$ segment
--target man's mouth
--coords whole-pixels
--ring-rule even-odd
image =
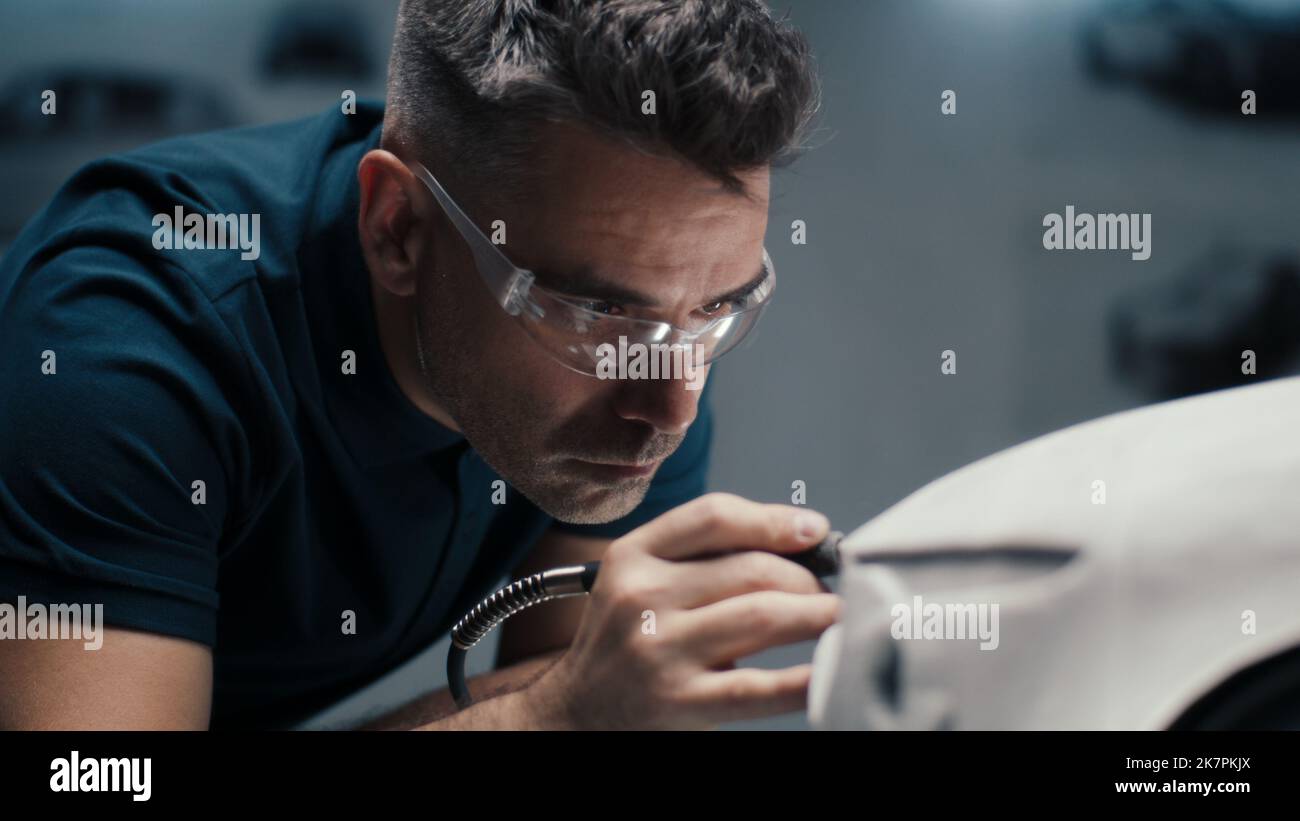
[[[661,458],[653,461],[640,463],[622,463],[600,462],[578,459],[571,460],[589,472],[600,474],[610,478],[638,478],[652,475],[664,460]]]

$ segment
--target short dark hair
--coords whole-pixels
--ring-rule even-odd
[[[805,37],[757,0],[402,0],[399,11],[389,73],[384,139],[386,146],[422,154],[430,150],[457,177],[468,181],[481,176],[505,183],[520,182],[529,170],[526,158],[536,142],[535,125],[551,121],[574,122],[626,141],[649,153],[675,155],[717,179],[730,192],[744,191],[736,172],[785,164],[798,153],[820,105],[820,93]],[[642,114],[643,91],[655,92],[655,115]]]

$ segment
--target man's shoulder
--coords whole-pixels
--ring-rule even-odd
[[[296,256],[323,210],[343,211],[337,181],[355,176],[355,159],[382,123],[382,105],[360,102],[354,116],[337,110],[300,120],[174,138],[90,162],[77,171],[21,233],[0,262],[0,315],[12,330],[24,323],[24,313],[46,317],[61,304],[95,302],[99,321],[138,321],[141,310],[156,312],[160,307],[177,316],[210,313],[208,306],[247,283],[269,288],[289,287],[298,274]],[[335,181],[324,178],[331,165]]]
[[[382,104],[361,102],[354,114],[344,114],[337,108],[309,118],[177,137],[97,159],[79,168],[15,240],[0,267],[0,286],[11,284],[23,271],[48,263],[73,248],[108,248],[135,259],[148,268],[188,270],[196,284],[214,299],[243,281],[260,276],[266,280],[293,266],[292,254],[310,225],[314,205],[321,199],[324,169],[350,145],[359,149],[382,123]],[[235,249],[237,254],[175,253],[190,249],[205,250]],[[248,246],[256,227],[258,249],[241,248],[239,230]]]
[[[268,325],[269,291],[297,277],[297,252],[321,207],[342,212],[343,199],[326,201],[318,189],[339,187],[325,178],[325,166],[336,165],[335,177],[354,177],[356,168],[344,169],[382,121],[382,106],[361,103],[355,116],[334,112],[289,122],[175,138],[91,162],[78,170],[21,233],[0,261],[0,341],[14,346],[78,352],[86,359],[92,346],[102,366],[98,379],[163,367],[174,376],[197,383],[206,369],[236,383],[217,385],[226,393],[247,392],[248,359],[264,355],[278,362],[279,350],[256,350],[256,345],[275,346],[275,328]],[[257,239],[257,249],[245,249],[250,239]]]
[[[162,177],[164,182],[179,183],[186,180],[202,187],[201,193],[215,204],[256,202],[271,210],[287,210],[307,202],[299,193],[311,191],[322,168],[339,150],[365,142],[382,123],[384,106],[380,102],[358,101],[355,113],[346,113],[337,106],[308,117],[274,123],[233,128],[171,138],[99,160],[101,164],[130,171],[151,179]],[[95,169],[95,162],[82,171]],[[189,193],[178,187],[179,194]]]

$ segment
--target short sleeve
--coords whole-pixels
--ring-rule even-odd
[[[218,552],[228,517],[235,513],[231,487],[247,463],[248,446],[239,419],[225,397],[239,392],[246,365],[208,298],[172,262],[122,246],[73,243],[58,252],[39,251],[20,263],[11,257],[0,270],[0,439],[0,601],[102,604],[104,624],[160,633],[214,645],[216,630]]]
[[[656,474],[645,497],[640,504],[625,516],[608,523],[596,525],[581,525],[554,521],[552,528],[577,535],[604,538],[617,538],[675,508],[705,493],[712,442],[712,411],[709,393],[713,382],[712,378],[706,382],[701,394],[697,415],[677,451],[665,461]]]

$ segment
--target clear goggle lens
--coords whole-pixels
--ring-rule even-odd
[[[720,317],[696,319],[686,329],[665,322],[602,314],[539,287],[530,287],[517,316],[530,336],[567,368],[589,375],[598,375],[601,359],[622,348],[635,352],[639,344],[650,354],[663,355],[677,347],[695,368],[709,364],[737,347],[747,336],[769,303],[775,276],[769,273],[767,280],[736,309]]]

